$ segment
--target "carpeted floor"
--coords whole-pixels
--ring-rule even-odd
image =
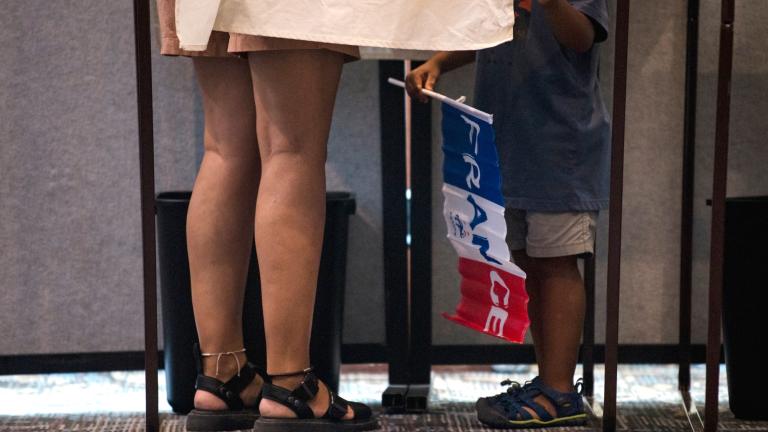
[[[139,414],[92,414],[40,415],[25,417],[0,417],[0,430],[5,432],[52,431],[126,432],[137,432],[144,431],[144,417]],[[389,432],[490,431],[477,422],[470,403],[447,403],[435,406],[428,414],[416,415],[380,415],[381,430]],[[626,404],[621,407],[617,428],[618,431],[648,432],[679,432],[692,430],[679,407],[670,405],[663,407],[639,404]],[[721,432],[768,431],[768,424],[764,422],[745,422],[736,420],[728,413],[724,413],[720,425]],[[184,432],[184,416],[163,413],[161,417],[161,432]],[[552,432],[588,431],[595,430],[597,422],[593,422],[591,426],[575,428],[551,428]]]
[[[115,372],[100,374],[61,374],[0,377],[0,432],[60,431],[119,432],[144,430],[143,405],[143,376],[141,372]],[[497,393],[503,389],[498,383],[505,378],[522,381],[535,375],[535,368],[526,366],[488,368],[435,368],[433,373],[430,412],[422,415],[381,415],[382,431],[487,431],[477,422],[472,406],[477,397]],[[619,372],[619,407],[618,430],[644,432],[674,432],[691,430],[683,411],[676,385],[676,368],[672,366],[621,366]],[[350,399],[376,403],[387,385],[386,376],[379,367],[365,367],[355,366],[344,370],[341,394]],[[721,432],[768,431],[768,422],[745,422],[734,419],[728,410],[724,379],[720,394]],[[184,432],[184,416],[172,414],[162,394],[162,432]],[[694,386],[691,393],[700,408],[703,404],[703,367],[694,367],[692,371]],[[592,430],[598,423],[593,419],[592,427],[551,429],[559,432]],[[596,400],[602,399],[602,381],[596,383]],[[160,383],[162,393],[165,383],[161,374]],[[601,378],[603,370],[597,369],[596,376]]]

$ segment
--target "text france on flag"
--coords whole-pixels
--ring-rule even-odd
[[[444,161],[443,174],[444,216],[448,232],[448,237],[459,256],[459,271],[461,275],[461,300],[454,315],[443,313],[445,318],[484,333],[518,343],[522,342],[529,323],[527,308],[528,297],[525,288],[525,273],[510,261],[510,252],[506,243],[506,226],[498,157],[492,125],[487,121],[443,102],[442,107],[442,126]]]

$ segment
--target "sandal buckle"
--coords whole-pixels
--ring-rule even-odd
[[[300,384],[292,393],[304,400],[308,401],[312,399],[316,396],[318,389],[316,382],[312,381],[308,383],[305,378]]]

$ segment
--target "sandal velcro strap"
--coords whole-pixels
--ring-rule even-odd
[[[239,392],[234,392],[226,386],[226,384],[215,378],[198,374],[195,389],[205,391],[211,393],[224,401],[230,410],[242,410],[244,406],[243,402],[239,395]]]
[[[238,394],[249,385],[251,381],[255,378],[257,369],[254,365],[250,363],[246,363],[237,375],[233,376],[225,385],[227,389],[237,394]]]
[[[534,411],[540,420],[545,421],[549,421],[553,419],[553,416],[540,404],[533,400],[533,396],[527,393],[523,393],[516,395],[521,403],[522,401],[522,405],[520,408],[530,416],[530,413],[521,408],[526,407]]]
[[[319,390],[319,383],[315,374],[309,369],[308,369],[299,385],[294,390],[290,390],[268,383],[264,385],[262,392],[262,397],[268,400],[271,400],[289,408],[301,419],[310,419],[315,417],[314,413],[307,403],[316,397]]]
[[[347,415],[349,403],[348,402],[333,392],[329,390],[330,404],[328,409],[324,417],[327,418],[339,420],[343,419]]]
[[[538,376],[533,381],[531,387],[535,389],[538,393],[542,394],[550,400],[554,402],[562,398],[562,393],[558,392],[555,390],[545,385]]]
[[[258,368],[254,365],[250,363],[246,363],[238,374],[225,383],[213,377],[207,376],[201,374],[197,376],[196,385],[196,389],[205,391],[213,394],[223,400],[231,410],[243,410],[244,404],[239,395],[253,380],[257,373]]]
[[[305,375],[302,381],[297,388],[293,390],[291,394],[295,397],[301,400],[306,401],[312,400],[317,394],[319,390],[318,380],[314,373],[310,372]]]
[[[577,392],[568,393],[560,392],[545,385],[538,376],[534,381],[534,386],[536,390],[550,400],[554,406],[558,417],[571,415],[575,412],[578,413],[583,412],[583,403],[581,399],[581,395]]]
[[[308,400],[303,398],[297,397],[294,392],[269,383],[264,383],[262,390],[262,398],[276,402],[290,409],[296,414],[299,419],[309,419],[314,418],[314,413],[308,404]]]

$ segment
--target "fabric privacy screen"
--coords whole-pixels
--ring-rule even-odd
[[[512,39],[514,18],[514,0],[243,0],[176,0],[176,27],[182,49],[197,51],[205,49],[212,30],[349,45],[416,50],[474,50],[494,46]]]
[[[444,216],[448,232],[447,236],[459,256],[458,266],[461,277],[461,300],[454,315],[442,314],[448,319],[478,331],[514,342],[522,343],[529,323],[527,308],[528,298],[525,288],[525,273],[510,261],[510,252],[506,242],[506,226],[499,165],[491,116],[459,103],[444,101],[442,105],[442,126],[444,161],[443,172]]]

